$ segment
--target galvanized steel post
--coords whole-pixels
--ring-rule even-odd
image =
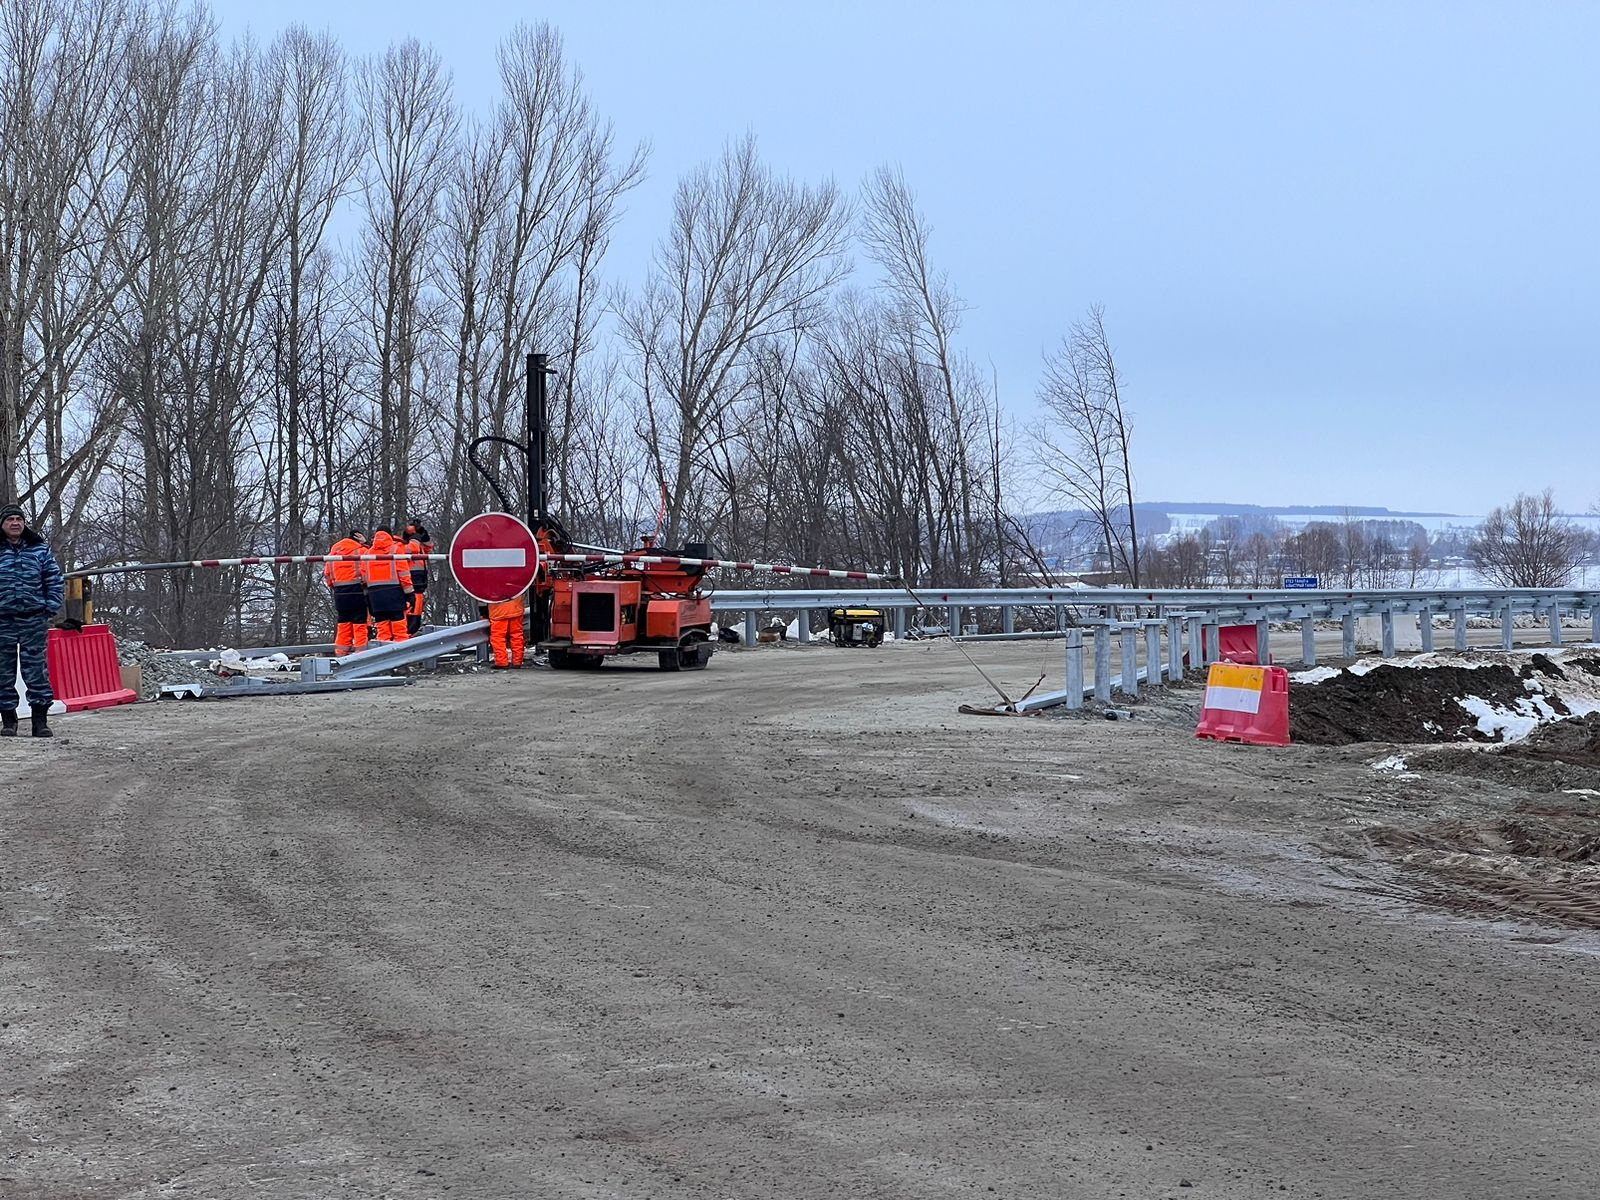
[[[1137,676],[1137,626],[1131,623],[1123,623],[1121,627],[1121,668],[1120,689],[1123,694],[1136,699],[1139,694],[1139,684]]]
[[[1057,630],[1065,630],[1068,628],[1067,621],[1067,611],[1065,605],[1057,605],[1055,608],[1055,624]]]
[[[797,637],[800,643],[809,643],[811,639],[811,630],[810,626],[811,610],[802,608],[798,611],[797,620]],[[898,616],[902,614],[904,610],[896,610]]]
[[[1552,647],[1560,647],[1562,643],[1562,634],[1561,617],[1559,601],[1551,600],[1550,605],[1549,625],[1551,642]]]
[[[961,606],[952,604],[948,606],[947,618],[949,634],[953,637],[959,637],[963,632],[960,625],[961,617]]]
[[[905,607],[897,607],[893,610],[894,616],[894,636],[897,641],[906,639],[908,611]]]
[[[1263,616],[1255,622],[1257,641],[1257,662],[1263,666],[1271,663],[1270,640],[1270,622]]]
[[[1009,634],[1015,631],[1014,626],[1014,610],[1012,606],[1008,605],[1001,605],[1001,617],[1002,631]]]
[[[1354,611],[1347,611],[1342,615],[1341,624],[1341,650],[1343,658],[1353,658],[1356,654],[1356,617]]]
[[[1595,643],[1600,643],[1600,604],[1596,604],[1591,601],[1590,615],[1591,617],[1591,641]]]
[[[1070,709],[1078,709],[1082,707],[1084,696],[1083,634],[1081,629],[1073,629],[1066,632],[1066,693],[1065,706]]]
[[[1180,681],[1184,678],[1183,655],[1183,618],[1176,616],[1167,617],[1168,641],[1168,682]]]
[[[1453,609],[1453,643],[1455,650],[1464,651],[1468,648],[1468,637],[1467,610],[1463,605]]]
[[[1381,626],[1381,657],[1386,658],[1391,658],[1395,656],[1394,614],[1392,608],[1386,606],[1381,612],[1380,616]]]
[[[1514,645],[1514,634],[1513,611],[1512,605],[1508,602],[1502,606],[1501,614],[1502,634],[1502,649],[1510,651]]]
[[[747,609],[744,616],[743,629],[743,644],[747,646],[755,646],[758,642],[757,620],[759,616],[755,610]]]
[[[1096,700],[1102,703],[1109,703],[1111,696],[1111,641],[1109,624],[1099,623],[1094,626],[1094,646],[1095,668],[1094,691]]]
[[[1316,666],[1315,625],[1314,619],[1308,616],[1301,619],[1302,662],[1308,666]]]
[[[1422,652],[1433,652],[1434,645],[1433,613],[1429,606],[1424,605],[1418,614],[1418,625]]]
[[[1208,620],[1204,625],[1204,662],[1207,666],[1220,661],[1220,625]]]
[[[1159,623],[1153,620],[1144,622],[1146,649],[1147,681],[1153,688],[1161,683],[1162,673],[1161,647],[1160,638],[1161,628]]]
[[[1188,630],[1189,660],[1192,667],[1197,671],[1203,671],[1206,665],[1204,657],[1204,627],[1202,618],[1196,614],[1190,614],[1188,618]]]

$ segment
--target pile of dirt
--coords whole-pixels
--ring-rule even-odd
[[[1442,749],[1423,753],[1407,759],[1407,767],[1493,781],[1530,791],[1554,793],[1591,791],[1600,796],[1600,712],[1543,725],[1523,741],[1491,750]]]
[[[1462,697],[1475,696],[1497,707],[1512,709],[1530,696],[1519,674],[1506,665],[1493,664],[1472,668],[1448,665],[1415,668],[1381,665],[1359,675],[1347,671],[1316,684],[1291,688],[1291,737],[1295,743],[1335,746],[1359,742],[1424,743],[1495,740],[1477,729],[1476,719],[1457,702]]]

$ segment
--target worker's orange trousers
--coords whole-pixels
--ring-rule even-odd
[[[343,656],[366,648],[369,642],[369,629],[365,620],[358,623],[348,622],[338,622],[336,629],[335,652],[336,656]]]
[[[414,635],[420,632],[425,599],[425,593],[421,591],[416,591],[411,598],[406,620],[407,629],[410,634]]]
[[[409,640],[409,635],[406,619],[387,621],[374,621],[377,640],[381,642],[393,642]]]
[[[525,650],[524,620],[521,614],[514,618],[492,618],[490,624],[490,641],[496,665],[504,667],[509,666],[523,666]]]

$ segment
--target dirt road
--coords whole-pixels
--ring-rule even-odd
[[[60,720],[56,743],[0,742],[0,1195],[7,1197],[683,1197],[1578,1198],[1596,1193],[1600,946],[1593,934],[1460,916],[1414,902],[1363,830],[1512,804],[1497,782],[1372,770],[1373,748],[1260,750],[1195,742],[1178,703],[1173,720],[981,719],[955,713],[986,690],[947,642],[860,651],[789,647],[720,654],[707,673],[494,674],[333,698],[146,705]],[[982,656],[1008,687],[1033,681],[1036,648],[984,646]]]

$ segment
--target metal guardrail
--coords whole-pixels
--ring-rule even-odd
[[[891,611],[895,636],[905,636],[912,610],[942,610],[942,625],[959,632],[964,609],[999,609],[1003,632],[1012,633],[1016,608],[1054,608],[1058,628],[1068,627],[1067,610],[1097,609],[1108,618],[1125,609],[1154,609],[1159,617],[1193,616],[1212,624],[1381,618],[1385,625],[1385,654],[1392,652],[1392,624],[1396,615],[1424,614],[1424,648],[1430,648],[1432,614],[1452,615],[1463,631],[1467,618],[1487,616],[1501,620],[1509,643],[1512,620],[1518,614],[1540,613],[1550,620],[1553,641],[1559,642],[1561,616],[1588,614],[1593,624],[1593,639],[1600,642],[1600,589],[1375,589],[1371,590],[1299,589],[1128,589],[1010,588],[934,589],[875,588],[871,589],[718,590],[711,598],[714,611],[744,614],[743,641],[755,644],[758,613],[776,609],[827,609],[837,607],[870,607]],[[800,640],[810,640],[808,621],[800,621]],[[1353,648],[1354,630],[1351,625],[1346,640]]]
[[[855,607],[900,608],[1062,606],[1175,607],[1197,611],[1269,610],[1289,616],[1314,615],[1331,619],[1351,610],[1391,611],[1447,611],[1465,604],[1470,613],[1496,612],[1507,603],[1517,610],[1543,610],[1556,603],[1566,610],[1600,606],[1600,589],[1388,589],[1352,590],[974,588],[968,589],[871,589],[717,590],[711,597],[714,610]]]
[[[446,654],[463,652],[487,645],[489,624],[486,619],[463,625],[442,628],[417,634],[404,641],[380,643],[365,650],[339,658],[307,657],[301,660],[301,678],[308,681],[364,678],[438,658]]]

